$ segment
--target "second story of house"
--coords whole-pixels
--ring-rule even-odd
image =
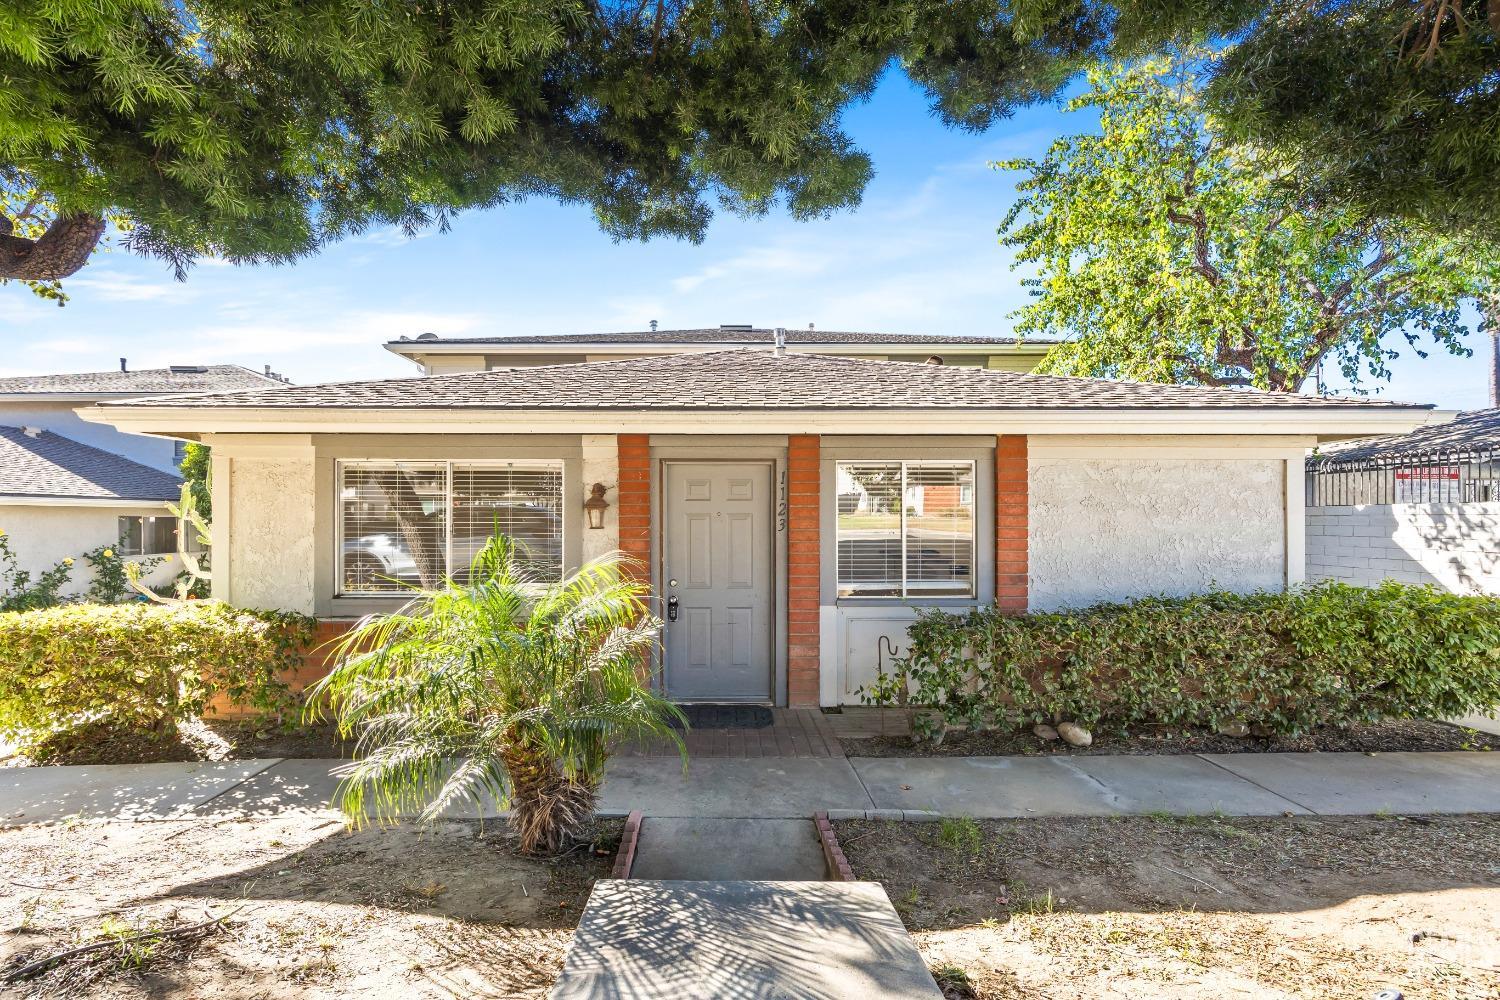
[[[0,378],[0,426],[29,430],[33,439],[41,431],[107,452],[155,470],[177,474],[183,442],[120,432],[109,426],[83,421],[75,409],[95,403],[170,394],[252,390],[283,385],[286,381],[268,370],[259,372],[237,365],[174,365],[164,368],[130,370],[124,358],[120,370],[7,377]]]
[[[705,352],[760,346],[770,349],[776,345],[777,330],[749,325],[730,324],[712,328],[569,334],[447,338],[428,333],[387,342],[386,349],[415,363],[428,375]],[[979,367],[1026,373],[1032,371],[1055,342],[1009,337],[829,331],[810,328],[784,330],[786,351],[866,359],[939,363],[947,365]]]

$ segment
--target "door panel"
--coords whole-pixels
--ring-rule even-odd
[[[773,695],[772,592],[774,577],[771,510],[772,476],[770,464],[667,463],[664,468],[663,507],[663,577],[666,598],[677,598],[678,618],[665,624],[666,684],[668,696],[680,701],[770,701]]]

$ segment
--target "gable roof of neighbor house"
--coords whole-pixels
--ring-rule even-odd
[[[1500,452],[1500,409],[1485,409],[1460,413],[1449,423],[1423,427],[1406,434],[1371,438],[1331,445],[1320,449],[1320,457],[1330,461],[1353,461],[1419,454],[1425,452],[1439,452],[1461,450],[1488,450]]]
[[[402,349],[452,344],[505,346],[516,345],[628,345],[651,346],[691,345],[771,345],[775,337],[775,329],[744,326],[722,326],[714,328],[491,337],[445,338],[427,334],[388,342],[387,346]],[[1022,343],[1050,346],[1056,341],[1030,338],[1023,342],[1012,336],[942,335],[786,329],[786,342],[790,345],[846,345],[915,346],[934,345],[1012,347]]]
[[[1394,408],[1432,408],[1383,401],[1317,397],[1221,388],[1182,386],[1028,374],[964,367],[741,349],[704,353],[527,367],[412,378],[332,383],[183,397],[138,399],[105,404],[107,409],[138,407],[210,409],[243,408],[283,410],[297,408],[543,410],[830,410],[1183,409],[1388,410]]]
[[[56,499],[165,501],[176,499],[180,494],[181,480],[175,476],[46,430],[29,432],[21,427],[0,426],[0,497],[52,498]]]
[[[0,378],[0,396],[102,396],[249,390],[284,385],[278,380],[239,365],[176,365],[165,368],[26,376]]]

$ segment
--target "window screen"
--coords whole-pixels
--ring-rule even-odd
[[[840,596],[973,596],[974,466],[972,462],[842,462],[837,464],[837,572]]]
[[[562,474],[559,466],[429,462],[421,463],[340,463],[339,593],[372,594],[401,592],[407,586],[435,586],[448,574],[464,580],[472,558],[497,529],[521,543],[534,572],[549,579],[560,578],[562,563],[561,528]]]

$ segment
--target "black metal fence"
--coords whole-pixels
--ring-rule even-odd
[[[1363,458],[1309,457],[1306,466],[1306,504],[1311,507],[1403,503],[1448,504],[1500,500],[1500,449],[1440,449]]]

